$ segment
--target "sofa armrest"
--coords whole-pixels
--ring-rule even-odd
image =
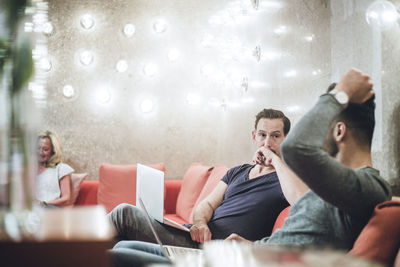
[[[87,181],[83,181],[81,185],[77,199],[74,204],[74,206],[91,205],[97,205],[97,194],[99,183],[99,181],[95,180],[91,180]]]
[[[281,211],[276,220],[273,228],[272,233],[273,233],[278,229],[282,228],[282,227],[284,223],[286,218],[289,216],[289,212],[290,206],[287,207]]]
[[[164,205],[165,213],[168,214],[175,214],[176,212],[176,205],[178,196],[181,188],[182,182],[182,180],[165,180],[165,182],[164,187],[165,185],[164,193],[165,191],[164,200]]]

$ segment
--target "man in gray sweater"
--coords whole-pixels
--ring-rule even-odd
[[[350,250],[355,240],[368,221],[376,205],[391,198],[391,191],[387,182],[380,177],[378,170],[372,168],[371,151],[372,137],[375,123],[374,116],[375,105],[372,84],[368,76],[356,70],[352,69],[342,77],[335,89],[326,94],[322,95],[316,104],[297,124],[281,145],[281,153],[286,163],[310,189],[296,200],[290,210],[290,214],[283,227],[270,236],[256,242],[260,244],[273,244]],[[266,148],[261,148],[256,158],[257,163],[274,166],[278,162],[275,154]],[[228,239],[245,241],[240,236],[233,234]],[[289,184],[297,183],[295,181],[285,181]]]

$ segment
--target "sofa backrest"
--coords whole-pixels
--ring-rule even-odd
[[[213,168],[214,167],[204,166],[197,163],[193,163],[186,172],[183,178],[182,183],[181,189],[178,196],[176,207],[176,214],[186,221],[192,223],[191,213],[200,194],[202,189],[206,182]]]
[[[381,263],[387,266],[393,266],[394,261],[400,247],[400,202],[393,200],[381,203],[376,206],[372,216],[367,225],[363,229],[355,242],[353,247],[349,254],[361,257],[365,259]]]
[[[83,181],[80,187],[79,193],[77,198],[74,204],[75,206],[90,205],[97,205],[97,194],[99,185],[99,181],[97,180],[89,180],[87,181]]]
[[[277,218],[273,227],[272,233],[276,231],[278,229],[282,228],[282,227],[284,224],[285,220],[289,215],[290,206],[287,207],[281,211]]]
[[[229,169],[226,166],[222,165],[215,165],[212,170],[205,184],[201,190],[201,191],[190,214],[190,218],[191,222],[193,219],[193,215],[194,211],[198,204],[208,196],[214,189]]]
[[[166,214],[175,214],[176,212],[176,205],[178,196],[181,188],[182,182],[182,180],[165,180],[165,188],[164,193],[165,191],[164,198],[164,210]]]
[[[119,204],[124,203],[135,205],[136,203],[136,176],[137,168],[136,164],[132,165],[115,165],[103,163],[99,169],[99,182],[98,193],[97,197],[98,203],[105,206],[107,212],[109,212],[115,207]],[[159,170],[165,172],[165,163],[159,163],[157,164],[146,165]]]

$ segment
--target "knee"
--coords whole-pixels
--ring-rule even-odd
[[[136,207],[130,204],[124,203],[122,203],[117,206],[111,211],[111,214],[120,215],[131,214],[135,212]]]
[[[123,241],[119,241],[113,248],[114,249],[124,248],[135,249],[135,245],[134,245],[136,241],[124,240]]]
[[[117,206],[113,209],[109,215],[109,217],[112,221],[116,222],[117,221],[122,222],[126,220],[130,221],[131,220],[136,220],[141,217],[142,213],[140,209],[135,206],[130,204],[122,203]]]

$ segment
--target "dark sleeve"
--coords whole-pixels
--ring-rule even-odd
[[[326,201],[354,215],[369,216],[377,204],[390,198],[390,188],[386,182],[381,178],[376,170],[370,168],[366,168],[355,170],[345,166],[329,155],[322,148],[323,144],[331,124],[337,114],[338,114],[344,109],[331,94],[326,94],[321,96],[316,105],[300,120],[281,145],[282,155],[284,160],[297,175],[320,197]]]
[[[239,170],[245,165],[241,165],[232,168],[228,170],[226,174],[225,174],[221,180],[223,182],[227,184],[228,185],[230,184],[236,175],[238,171]]]

